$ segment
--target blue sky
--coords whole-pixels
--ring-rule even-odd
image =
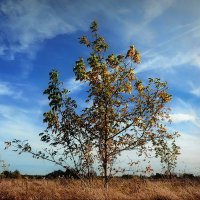
[[[34,160],[27,154],[19,156],[15,153],[10,151],[4,151],[4,141],[15,138],[24,139],[29,139],[35,148],[40,148],[42,144],[39,139],[38,134],[46,127],[42,123],[42,114],[48,109],[46,97],[42,93],[47,86],[49,72],[53,67],[60,71],[62,80],[82,109],[85,105],[83,97],[84,86],[74,80],[73,67],[75,62],[79,57],[88,55],[87,51],[78,42],[79,37],[88,33],[89,24],[96,19],[99,23],[101,33],[109,44],[111,53],[125,53],[131,44],[135,44],[142,56],[142,62],[136,69],[138,76],[144,79],[151,77],[159,77],[164,81],[168,82],[173,99],[171,103],[173,124],[169,127],[182,133],[177,143],[181,146],[181,155],[178,161],[177,171],[200,173],[200,161],[199,157],[200,149],[200,45],[200,14],[199,10],[200,4],[198,0],[124,0],[104,0],[100,1],[94,0],[56,0],[0,0],[0,7],[0,132],[0,158],[9,163],[11,170],[17,169],[24,173],[33,173],[44,174],[56,169],[56,166],[44,161]],[[156,160],[153,165],[158,166]]]

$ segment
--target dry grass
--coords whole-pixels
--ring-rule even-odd
[[[118,179],[113,179],[110,183],[109,190],[107,194],[102,187],[102,180],[93,180],[90,184],[84,183],[79,180],[26,180],[22,179],[20,180],[0,180],[0,199],[9,200],[66,200],[105,200],[103,199],[112,200],[196,200],[200,199],[200,181],[194,180],[146,180],[132,179],[128,180]]]

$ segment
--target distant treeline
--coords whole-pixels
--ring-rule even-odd
[[[52,172],[46,175],[25,175],[21,174],[18,170],[12,171],[14,172],[8,171],[4,171],[0,174],[0,178],[17,179],[21,178],[30,179],[54,179],[63,178],[68,179],[72,178],[75,179],[79,179],[80,177],[87,178],[94,178],[94,177],[98,178],[102,178],[102,176],[98,176],[96,172],[94,171],[91,172],[85,176],[79,174],[73,169],[67,169],[66,171],[58,170]],[[134,178],[151,179],[158,179],[175,178],[179,178],[196,179],[200,179],[200,176],[196,176],[193,174],[188,173],[184,173],[180,175],[175,174],[167,175],[159,173],[157,173],[150,176],[136,175],[128,174],[124,174],[121,176],[116,176],[117,178],[130,179]]]

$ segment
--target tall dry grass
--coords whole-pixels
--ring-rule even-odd
[[[27,180],[23,179],[17,180],[3,180],[3,178],[0,182],[0,199],[9,200],[66,200],[132,200],[200,200],[200,181],[196,180],[181,180],[177,179],[173,180],[151,180],[129,179],[131,180],[115,179],[111,180],[109,187],[109,191],[107,193],[102,187],[102,180],[93,180],[90,184],[86,182],[82,182],[79,180]]]

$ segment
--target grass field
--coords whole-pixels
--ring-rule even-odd
[[[115,179],[111,180],[109,187],[109,191],[107,193],[102,187],[102,180],[94,180],[89,184],[85,182],[81,182],[80,180],[37,180],[15,179],[11,180],[1,179],[0,182],[0,199],[9,200],[34,200],[38,199],[43,200],[49,200],[53,199],[58,200],[87,200],[85,199],[94,200],[101,200],[105,199],[112,200],[135,200],[196,200],[200,199],[200,180],[175,179],[173,180],[142,180],[133,178],[128,180],[119,179]]]

